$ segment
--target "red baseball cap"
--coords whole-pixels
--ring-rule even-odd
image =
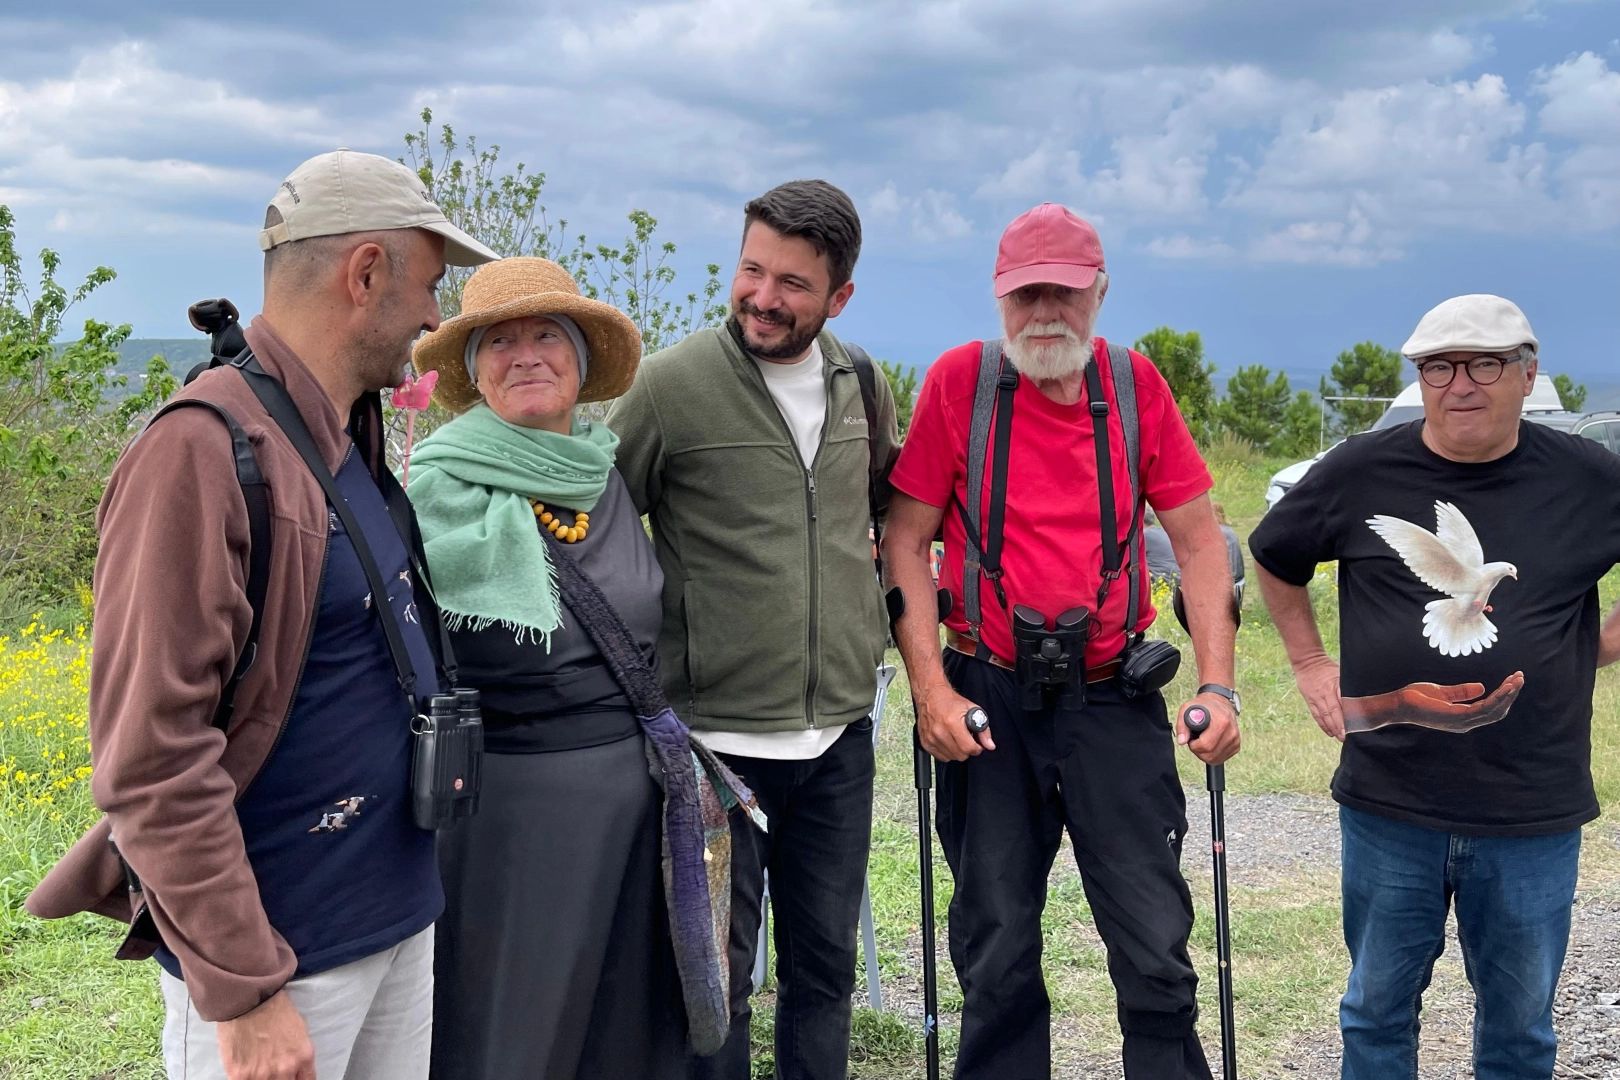
[[[1016,218],[1007,228],[1000,241],[994,275],[994,294],[999,299],[1026,285],[1051,283],[1078,289],[1089,288],[1105,265],[1100,239],[1092,226],[1060,204],[1047,202]]]

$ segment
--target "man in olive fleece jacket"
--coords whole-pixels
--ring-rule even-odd
[[[859,907],[869,848],[874,767],[870,713],[887,630],[870,535],[869,481],[874,464],[883,477],[899,452],[895,407],[886,379],[876,378],[878,431],[870,431],[855,368],[844,348],[823,326],[848,304],[860,241],[860,222],[847,195],[821,180],[788,183],[749,203],[728,321],[646,359],[631,390],[614,405],[607,422],[621,438],[618,467],[639,509],[649,516],[665,583],[660,653],[664,685],[676,712],[753,788],[770,820],[768,836],[734,821],[732,924],[730,948],[732,1034],[719,1054],[691,1061],[692,1077],[748,1078],[750,976],[761,918],[765,870],[770,874],[778,966],[776,1060],[779,1077],[840,1078],[846,1074]]]

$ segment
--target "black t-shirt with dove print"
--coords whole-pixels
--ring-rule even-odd
[[[1256,562],[1286,582],[1304,586],[1322,563],[1338,561],[1341,691],[1344,698],[1389,694],[1417,684],[1482,684],[1484,698],[1522,671],[1524,686],[1503,718],[1461,733],[1402,723],[1348,733],[1333,782],[1333,796],[1345,806],[1443,831],[1482,836],[1544,836],[1577,828],[1599,814],[1589,768],[1592,703],[1601,620],[1597,583],[1620,559],[1620,458],[1594,442],[1522,422],[1519,443],[1508,455],[1487,463],[1454,463],[1435,454],[1421,441],[1422,420],[1351,438],[1324,457],[1265,517],[1249,539]]]

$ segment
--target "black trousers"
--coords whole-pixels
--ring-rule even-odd
[[[1117,996],[1126,1080],[1211,1080],[1195,1028],[1197,978],[1186,949],[1194,912],[1179,862],[1186,827],[1185,801],[1174,763],[1174,743],[1162,696],[1127,699],[1115,679],[1090,685],[1084,709],[1023,710],[1014,674],[948,650],[945,671],[958,691],[987,710],[997,749],[966,761],[940,765],[937,829],[956,886],[949,910],[949,947],[964,999],[960,1048],[954,1075],[961,1080],[1043,1080],[1050,1076],[1050,1004],[1043,978],[1041,920],[1051,867],[1067,826]]]
[[[713,1056],[690,1059],[688,1073],[692,1080],[748,1080],[751,978],[762,915],[764,872],[768,869],[776,961],[775,1076],[780,1080],[842,1080],[847,1074],[852,1001],[856,975],[858,919],[870,845],[875,765],[870,718],[852,724],[818,759],[778,760],[720,755],[756,795],[770,822],[767,835],[736,813],[731,817],[733,842],[731,932],[729,950],[732,1028],[725,1046]]]

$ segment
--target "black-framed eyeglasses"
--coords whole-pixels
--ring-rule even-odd
[[[1417,370],[1424,383],[1434,388],[1445,388],[1453,382],[1458,368],[1466,367],[1470,378],[1476,385],[1485,386],[1497,383],[1501,378],[1506,365],[1520,361],[1520,357],[1506,358],[1489,354],[1472,357],[1463,361],[1453,361],[1436,358],[1427,358],[1417,363]]]

